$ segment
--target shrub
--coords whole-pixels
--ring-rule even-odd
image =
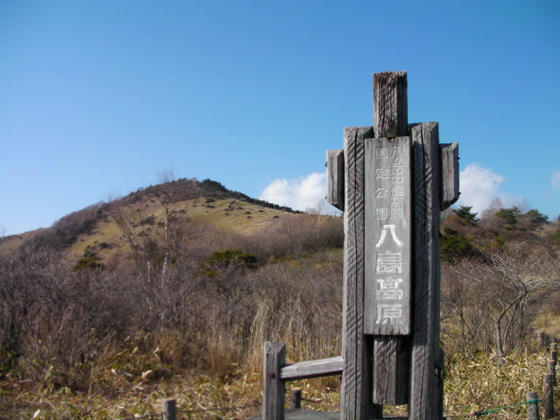
[[[455,262],[460,259],[470,257],[476,255],[476,252],[472,245],[472,241],[468,238],[463,236],[457,231],[446,226],[441,237],[441,259],[445,262]]]
[[[240,249],[227,249],[222,251],[214,251],[206,261],[206,265],[215,268],[226,268],[231,265],[242,266],[249,268],[255,268],[257,264],[257,257],[253,254],[244,252]]]

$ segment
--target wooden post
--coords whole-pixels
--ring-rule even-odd
[[[545,419],[550,419],[554,417],[554,394],[553,375],[545,374],[543,380],[543,388],[544,416]]]
[[[166,420],[176,420],[176,400],[172,399],[168,399],[163,402],[163,419]]]
[[[535,392],[530,392],[528,393],[527,393],[526,397],[528,401],[535,401],[533,402],[528,404],[527,406],[528,420],[540,420],[538,401],[538,394]]]
[[[295,388],[292,390],[291,399],[291,405],[292,409],[299,409],[301,408],[302,394],[302,389],[300,388]]]
[[[371,379],[372,343],[363,333],[364,305],[363,299],[364,293],[364,176],[364,139],[373,137],[373,127],[351,127],[345,129],[345,147],[344,151],[345,165],[344,262],[343,301],[343,361],[344,365],[341,392],[341,416],[342,420],[367,419],[381,416],[382,407],[374,406],[371,400]]]
[[[409,353],[409,340],[406,336],[410,333],[411,261],[411,172],[411,144],[408,135],[407,72],[386,72],[374,74],[374,100],[375,138],[366,142],[366,260],[366,289],[365,294],[366,312],[371,314],[365,318],[364,334],[373,334],[373,403],[378,404],[398,405],[408,403]],[[392,299],[383,299],[383,292],[400,293]],[[393,266],[379,266],[393,256]],[[383,290],[392,280],[394,288]],[[390,245],[386,249],[382,249],[386,242]],[[387,312],[387,317],[382,316],[385,308]]]
[[[263,411],[262,420],[284,420],[285,388],[284,383],[280,378],[281,369],[285,362],[285,356],[286,348],[284,343],[265,342],[264,348],[263,369],[264,392],[263,401]]]
[[[399,72],[384,72],[374,74],[374,107],[375,137],[384,137],[393,138],[399,136],[406,136],[408,133],[408,116],[407,93],[407,71]]]
[[[549,360],[548,367],[548,374],[553,376],[553,386],[555,386],[557,385],[556,380],[556,365],[554,362],[554,360]]]
[[[438,418],[436,413],[438,405],[435,399],[439,393],[434,392],[436,384],[436,357],[440,350],[439,338],[440,334],[439,316],[440,312],[440,237],[440,163],[438,123],[430,122],[411,126],[411,133],[413,145],[414,219],[414,327],[412,345],[410,403],[409,401],[409,419],[425,420]]]
[[[343,379],[341,393],[341,419],[366,419],[382,417],[383,404],[409,404],[409,419],[441,419],[443,415],[443,382],[444,356],[440,349],[440,211],[458,199],[458,144],[439,146],[438,123],[408,124],[406,71],[374,74],[374,107],[375,127],[352,127],[345,130],[344,166],[345,196],[343,200],[345,241],[344,265],[343,332]],[[329,202],[336,203],[342,201],[336,197],[340,178],[338,155],[335,151],[328,151]]]

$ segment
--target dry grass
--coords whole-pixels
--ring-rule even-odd
[[[509,356],[505,365],[501,368],[495,363],[495,354],[481,353],[475,356],[467,357],[461,354],[453,354],[448,357],[446,372],[445,402],[446,412],[451,415],[458,415],[471,413],[475,411],[493,409],[525,401],[527,392],[536,391],[542,396],[542,386],[543,376],[547,371],[547,351],[537,352],[519,352]],[[513,419],[526,418],[526,405],[492,413],[492,418],[501,419]],[[556,400],[560,397],[560,393],[556,393]]]
[[[114,355],[101,362],[95,373],[97,382],[114,391],[110,393],[99,390],[86,393],[78,393],[64,387],[56,390],[33,388],[33,384],[23,382],[3,383],[0,389],[3,403],[0,407],[0,418],[29,418],[36,412],[36,419],[113,419],[160,412],[162,399],[176,398],[179,413],[184,413],[178,418],[203,419],[213,418],[230,419],[246,418],[259,413],[262,396],[262,382],[259,366],[252,364],[231,364],[224,373],[210,374],[195,370],[176,370],[161,361],[164,350],[153,349],[143,354],[128,352]],[[540,392],[543,374],[546,370],[547,353],[543,351],[536,353],[521,353],[509,357],[505,366],[498,369],[492,354],[482,354],[468,358],[459,354],[449,355],[446,372],[445,413],[451,416],[466,416],[476,410],[487,410],[525,401],[527,392],[533,390]],[[303,404],[305,408],[323,411],[337,411],[340,403],[340,377],[331,377],[288,383],[287,396],[293,387],[302,387],[305,400]],[[513,419],[526,418],[526,406],[521,406],[493,413],[490,417],[498,419]],[[210,412],[206,411],[185,413],[190,410],[206,410],[210,408],[254,406],[238,410]],[[291,347],[288,354],[306,352],[300,348]],[[388,414],[397,411],[385,408]]]
[[[198,372],[185,372],[165,380],[150,384],[139,381],[126,390],[114,396],[98,393],[80,394],[65,388],[54,391],[43,390],[39,391],[15,391],[4,386],[1,390],[4,407],[0,406],[0,419],[30,418],[35,414],[35,419],[117,419],[157,413],[161,412],[161,401],[170,398],[176,399],[179,412],[184,414],[178,418],[202,419],[207,418],[245,418],[257,414],[260,410],[257,406],[260,402],[260,381],[256,374],[239,373],[232,376],[225,377],[217,375],[211,376]],[[205,410],[210,408],[237,407],[252,406],[240,410],[206,412],[202,411],[185,416],[185,412],[191,410]],[[112,380],[118,382],[118,378]]]
[[[213,228],[230,235],[240,235],[244,237],[257,236],[266,231],[274,230],[282,221],[310,217],[302,214],[293,214],[277,209],[267,208],[233,199],[224,199],[208,201],[201,198],[172,203],[169,208],[170,214],[177,218],[175,224],[179,226],[204,226],[209,229]],[[124,255],[131,253],[130,247],[125,240],[120,229],[112,218],[97,221],[95,230],[87,235],[81,235],[68,251],[69,256],[76,259],[82,256],[88,247],[97,247],[97,254],[103,262],[121,260]],[[159,201],[152,202],[146,201],[119,208],[126,213],[134,234],[137,238],[152,238],[160,236],[164,219],[164,209]],[[185,244],[195,245],[205,239],[199,235],[189,235],[185,240]],[[153,225],[146,225],[141,222],[153,216]],[[101,243],[112,244],[111,248],[106,249],[98,248]]]
[[[131,201],[126,220],[142,249],[132,258],[132,248],[122,240],[123,232],[110,218],[98,219],[94,229],[79,237],[67,262],[58,253],[29,250],[0,262],[0,419],[114,419],[161,412],[161,399],[176,398],[179,412],[217,407],[255,406],[262,400],[262,347],[265,340],[286,342],[290,363],[341,355],[342,249],[341,219],[289,213],[235,200],[188,200],[170,203],[170,213],[190,223],[176,222],[168,241],[163,234],[164,210],[160,201],[144,203]],[[542,375],[546,372],[547,352],[532,345],[529,334],[521,336],[501,368],[496,363],[491,340],[479,338],[482,319],[491,315],[477,306],[482,293],[474,287],[470,296],[455,288],[457,281],[444,284],[443,303],[444,314],[443,335],[447,352],[445,412],[455,416],[525,401],[527,391],[541,391]],[[334,377],[289,383],[288,388],[302,387],[307,409],[337,411],[340,403],[340,377]],[[530,328],[554,333],[560,324],[556,300],[548,298],[548,304],[531,302],[539,311]],[[250,266],[238,262],[209,266],[212,253],[237,248],[256,257],[257,263]],[[183,418],[246,418],[259,412],[258,406],[234,411],[196,411]],[[87,246],[95,247],[106,269],[73,270],[75,259],[83,254]],[[526,417],[524,406],[495,413],[494,418],[510,419]],[[467,320],[474,336],[462,334],[457,313],[480,315]],[[118,244],[113,248],[99,247],[102,242]],[[402,413],[406,406],[386,410]],[[455,303],[452,297],[466,298]]]

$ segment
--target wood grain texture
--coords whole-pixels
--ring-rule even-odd
[[[441,187],[441,210],[444,210],[448,208],[459,199],[459,143],[452,143],[448,144],[440,144],[440,154],[442,174]]]
[[[538,402],[534,402],[536,403],[532,403],[528,404],[527,408],[528,414],[528,420],[540,420]],[[538,400],[538,396],[537,392],[528,392],[526,396],[527,400],[530,401],[534,401]]]
[[[411,365],[409,415],[410,419],[420,419],[425,420],[438,418],[438,405],[435,400],[438,394],[435,390],[436,384],[436,356],[440,351],[439,336],[439,296],[440,262],[439,258],[440,248],[439,236],[440,230],[440,163],[438,123],[433,122],[414,125],[411,128],[413,155],[414,231],[414,319]]]
[[[327,202],[342,211],[344,211],[344,150],[327,150]]]
[[[373,389],[372,396],[374,404],[399,405],[408,403],[409,387],[409,381],[410,351],[409,338],[404,336],[374,336],[373,372]]]
[[[374,336],[373,341],[373,395],[374,403],[382,403],[391,404],[407,402],[407,390],[402,391],[403,385],[408,384],[409,356],[408,340],[397,336],[390,337]],[[407,72],[387,72],[374,74],[374,105],[375,137],[380,138],[384,137],[391,138],[408,135],[407,82]]]
[[[351,127],[345,129],[345,202],[344,225],[345,238],[344,247],[343,313],[343,356],[344,366],[341,393],[341,419],[367,419],[379,413],[379,407],[374,407],[371,401],[371,359],[372,355],[371,340],[366,338],[362,332],[364,311],[363,302],[364,260],[364,139],[373,137],[373,127]]]
[[[293,380],[340,374],[343,370],[343,360],[341,356],[336,357],[317,360],[306,361],[284,366],[281,370],[280,378],[283,380]]]
[[[285,344],[281,343],[265,342],[264,349],[264,354],[263,379],[264,385],[263,408],[263,414],[262,418],[265,420],[284,420],[285,390],[284,381],[281,380],[280,375],[282,366],[285,364],[286,350]]]
[[[409,137],[397,137],[392,139],[386,138],[365,139],[365,250],[364,333],[374,335],[409,335],[410,331],[411,249],[411,233],[412,229],[411,216],[411,143]]]
[[[377,73],[373,75],[374,93],[374,118],[376,130],[376,137],[389,137],[406,136],[408,132],[408,116],[407,93],[407,71],[389,72]]]
[[[399,137],[392,139],[384,138],[368,139],[365,143],[365,252],[366,264],[365,268],[364,333],[373,335],[373,390],[372,397],[375,404],[395,405],[408,403],[409,353],[410,349],[408,340],[396,335],[410,335],[411,257],[411,188],[410,169],[411,145],[409,137]],[[383,308],[393,309],[393,313],[383,314]],[[398,262],[387,257],[398,257]],[[382,157],[375,156],[382,150]],[[390,177],[382,180],[383,175]],[[395,183],[397,177],[399,182]]]

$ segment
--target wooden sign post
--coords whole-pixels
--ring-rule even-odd
[[[328,200],[344,212],[345,241],[343,323],[343,372],[341,419],[359,419],[382,418],[383,405],[409,404],[409,419],[441,419],[443,415],[443,353],[440,348],[440,256],[440,212],[458,199],[458,144],[439,145],[438,123],[408,124],[406,71],[374,74],[374,97],[375,127],[353,127],[345,129],[345,151],[328,151]],[[343,175],[345,188],[344,198],[340,192]]]
[[[344,134],[344,150],[327,150],[327,201],[344,212],[343,356],[285,365],[285,344],[265,342],[263,382],[264,387],[263,420],[284,420],[285,381],[342,373],[341,406],[341,420],[366,420],[383,418],[383,405],[408,404],[408,418],[418,420],[443,419],[443,390],[444,354],[440,346],[440,213],[459,198],[458,144],[439,144],[438,122],[408,124],[406,72],[387,72],[374,75],[374,98],[375,126],[346,128]]]

